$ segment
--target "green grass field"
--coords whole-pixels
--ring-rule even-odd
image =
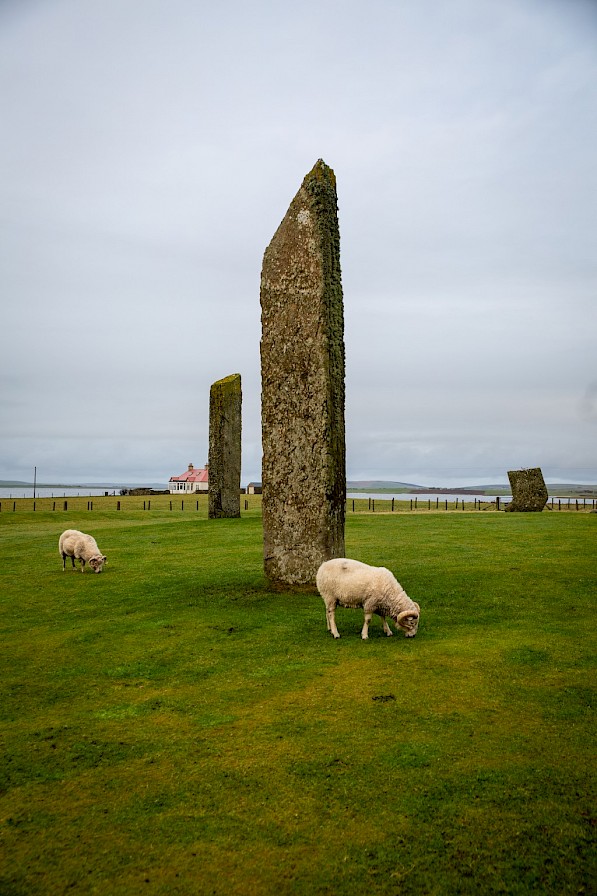
[[[262,574],[260,503],[254,499],[240,520],[209,521],[204,512],[123,501],[121,512],[94,499],[94,510],[0,512],[1,675],[0,896],[51,894],[334,894],[588,894],[595,891],[595,753],[591,711],[595,681],[596,514],[436,513],[348,514],[347,555],[391,568],[423,612],[417,638],[387,638],[375,619],[367,642],[360,640],[361,612],[338,609],[339,642],[327,633],[323,604],[317,594],[270,593]],[[61,531],[72,526],[92,533],[109,560],[103,574],[63,571],[56,544]]]

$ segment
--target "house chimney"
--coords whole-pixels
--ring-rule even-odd
[[[191,472],[194,468],[192,463],[189,463],[188,467],[188,471]]]

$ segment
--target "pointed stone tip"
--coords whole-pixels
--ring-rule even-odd
[[[321,158],[319,158],[309,173],[305,176],[305,181],[315,178],[320,181],[326,181],[331,183],[334,189],[336,189],[336,179],[334,171]]]

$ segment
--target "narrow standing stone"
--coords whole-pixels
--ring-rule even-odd
[[[320,159],[305,179],[264,254],[261,278],[262,335],[261,345],[262,405],[264,569],[272,583],[282,586],[313,585],[319,565],[329,558],[343,556],[346,489],[345,456],[345,370],[343,304],[339,251],[336,184],[334,172]]]
[[[515,471],[507,471],[512,491],[513,500],[505,507],[506,511],[517,512],[541,512],[548,500],[548,492],[540,468],[531,468]]]
[[[241,379],[240,374],[234,374],[214,383],[210,390],[210,398],[208,486],[209,518],[231,518],[240,517],[241,436],[241,408],[242,404]]]

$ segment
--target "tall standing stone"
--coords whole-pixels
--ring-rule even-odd
[[[507,471],[512,491],[513,500],[506,506],[505,510],[515,512],[541,512],[548,500],[548,492],[540,468],[531,468],[515,471]]]
[[[233,374],[214,383],[210,390],[209,441],[209,480],[208,489],[209,519],[240,517],[241,436],[241,409],[242,405],[241,378],[239,374]]]
[[[307,175],[264,254],[261,278],[262,335],[261,348],[262,404],[264,571],[272,583],[282,586],[299,586],[314,583],[317,568],[324,560],[344,555],[344,536],[346,485],[345,458],[345,371],[343,298],[341,280],[335,173],[320,159]]]

